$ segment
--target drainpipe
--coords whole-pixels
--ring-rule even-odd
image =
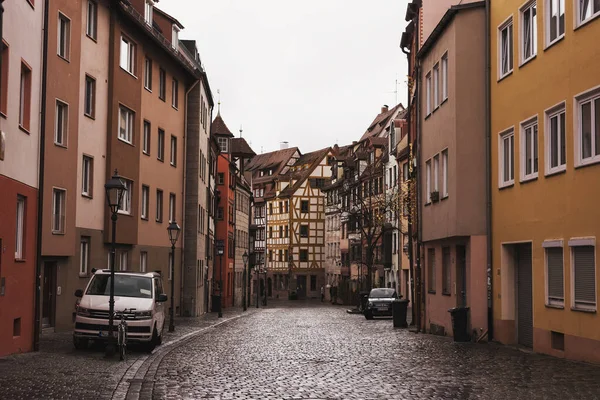
[[[417,235],[418,233],[417,244],[416,271],[417,279],[417,295],[419,303],[418,307],[419,313],[417,317],[417,331],[421,331],[421,315],[425,321],[425,309],[421,309],[424,297],[424,287],[421,270],[422,240],[422,194],[420,167],[421,155],[421,135],[421,127],[420,120],[421,110],[420,93],[421,89],[420,87],[421,71],[419,63],[416,59],[415,64],[417,79],[416,88],[417,86],[417,92],[416,127],[417,137],[417,167],[416,171],[417,185],[416,194],[418,209],[419,211],[417,215]],[[424,326],[422,331],[425,331]]]
[[[36,280],[35,285],[34,324],[33,351],[39,351],[39,343],[41,327],[41,309],[40,305],[41,299],[41,277],[42,247],[43,211],[44,175],[45,153],[46,108],[47,74],[48,32],[48,14],[49,0],[45,0],[44,5],[43,41],[42,56],[42,70],[40,122],[40,130],[39,147],[40,151],[39,158],[38,185],[37,235],[36,258]],[[1,2],[4,0],[0,0],[0,20],[2,19],[1,14],[3,12]]]
[[[493,288],[492,251],[492,207],[491,180],[492,178],[491,165],[491,86],[490,80],[491,78],[491,66],[490,43],[491,38],[490,31],[490,0],[486,0],[485,6],[486,20],[486,30],[485,53],[486,57],[485,78],[485,88],[486,106],[485,110],[486,132],[486,150],[485,155],[486,177],[486,224],[487,246],[487,285],[488,307],[488,341],[493,340]]]

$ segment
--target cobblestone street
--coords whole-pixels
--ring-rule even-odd
[[[101,350],[77,352],[65,344],[66,335],[54,335],[52,341],[46,339],[43,351],[0,359],[1,399],[59,398],[172,399],[483,399],[600,399],[600,367],[537,355],[493,344],[456,344],[447,338],[412,333],[407,330],[393,329],[391,320],[366,321],[362,316],[346,314],[345,308],[318,303],[280,304],[258,310],[254,309],[240,318],[238,313],[227,313],[222,323],[211,315],[195,322],[180,322],[177,334],[166,338],[166,343],[150,355],[134,352],[127,363],[103,359]]]

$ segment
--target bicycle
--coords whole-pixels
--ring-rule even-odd
[[[125,312],[132,312],[136,310],[134,307],[129,309],[124,309],[120,312],[121,318],[119,323],[117,327],[118,328],[117,333],[117,343],[119,351],[119,357],[121,361],[126,361],[127,333],[127,323],[125,319]],[[117,312],[115,312],[115,316],[117,316]]]

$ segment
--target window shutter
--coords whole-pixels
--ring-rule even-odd
[[[574,293],[576,306],[579,302],[584,305],[596,305],[596,296],[595,287],[596,283],[595,276],[595,262],[594,258],[595,254],[593,246],[579,246],[577,247],[573,247],[575,284]]]
[[[563,265],[563,251],[562,247],[546,248],[547,256],[547,263],[548,297],[550,301],[557,301],[564,302]]]

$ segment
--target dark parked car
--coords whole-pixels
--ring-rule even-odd
[[[392,316],[392,303],[399,298],[395,290],[390,288],[374,288],[369,294],[366,307],[364,313],[366,319],[370,320],[377,316]]]

